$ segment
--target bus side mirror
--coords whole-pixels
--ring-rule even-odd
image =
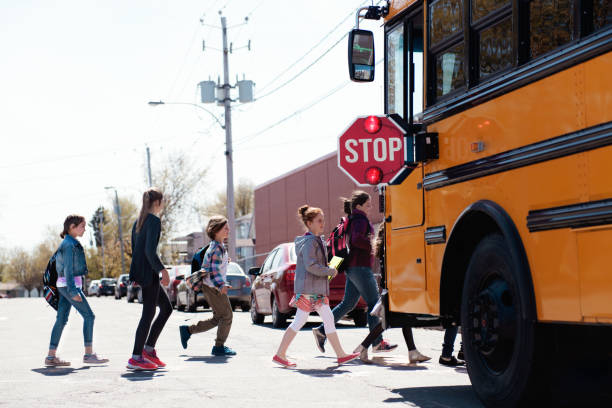
[[[354,29],[349,33],[348,56],[349,70],[350,80],[358,82],[370,82],[374,80],[375,66],[374,39],[374,34],[370,31],[358,29]]]

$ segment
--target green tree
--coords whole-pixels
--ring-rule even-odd
[[[107,208],[103,208],[104,225],[98,226],[99,231],[103,231],[104,239],[104,263],[107,277],[117,277],[122,273],[121,264],[121,253],[118,226],[118,218],[116,212],[112,211]],[[131,229],[138,216],[139,207],[134,201],[127,197],[119,197],[119,205],[121,209],[121,223],[124,243],[125,271],[128,274],[131,261]],[[89,279],[98,279],[102,277],[104,272],[101,247],[89,248],[85,251],[89,274]],[[99,209],[97,209],[92,216],[92,220],[99,215]],[[114,208],[114,199],[110,208]],[[90,220],[90,227],[93,228],[93,224]]]

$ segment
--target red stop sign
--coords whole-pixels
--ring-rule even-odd
[[[383,183],[388,183],[403,167],[405,160],[405,131],[388,117],[367,116],[357,118],[338,139],[338,166],[357,184],[361,186]]]

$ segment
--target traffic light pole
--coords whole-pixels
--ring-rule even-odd
[[[236,233],[235,216],[234,193],[233,170],[232,131],[231,133],[231,105],[229,77],[229,67],[228,56],[229,52],[227,38],[226,18],[222,15],[221,20],[223,40],[224,85],[223,83],[224,93],[225,123],[226,147],[225,155],[226,157],[227,179],[227,213],[230,232],[228,239],[228,248],[229,256],[232,260],[236,261]]]

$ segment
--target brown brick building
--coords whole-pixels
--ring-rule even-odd
[[[332,152],[314,161],[260,185],[255,188],[255,217],[256,243],[257,265],[261,265],[267,253],[277,245],[284,242],[292,242],[296,236],[304,232],[303,226],[297,217],[297,210],[299,206],[306,204],[320,208],[324,211],[326,218],[325,236],[328,236],[343,215],[341,197],[350,197],[351,192],[356,189],[361,189],[371,194],[372,198],[373,209],[370,215],[371,222],[375,225],[381,222],[384,214],[378,212],[378,195],[375,188],[369,187],[360,188],[355,185],[350,178],[338,168],[336,152]]]

